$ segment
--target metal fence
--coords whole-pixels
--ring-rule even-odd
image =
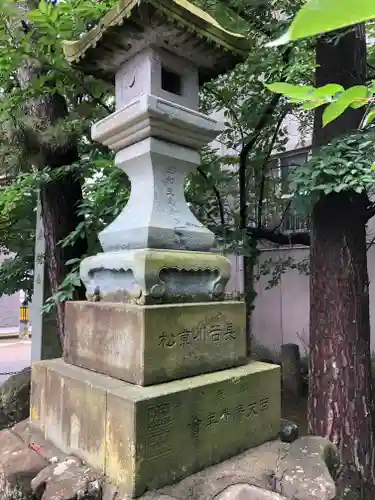
[[[282,230],[287,233],[298,232],[308,232],[310,229],[310,218],[303,216],[295,214],[286,214],[283,220],[282,226]]]

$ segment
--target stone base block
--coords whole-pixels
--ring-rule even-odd
[[[101,375],[66,364],[62,359],[33,363],[32,372],[30,411],[31,425],[42,431],[44,438],[49,440],[65,454],[75,454],[99,471],[104,471],[106,456],[106,413],[107,391],[113,388],[121,387],[121,382]]]
[[[131,496],[140,496],[144,491],[173,483],[189,475],[276,437],[280,428],[280,371],[278,366],[255,362],[240,367],[149,387],[139,387],[82,369],[68,365],[61,360],[52,360],[34,364],[33,371],[31,405],[31,424],[43,430],[45,437],[67,453],[73,453],[104,473]]]
[[[66,362],[132,383],[145,386],[241,365],[246,363],[245,307],[243,302],[232,302],[147,306],[117,303],[71,302],[66,304],[66,320],[64,358]]]

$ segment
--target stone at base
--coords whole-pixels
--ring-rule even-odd
[[[276,437],[280,428],[280,371],[277,366],[256,362],[237,368],[149,387],[139,387],[66,364],[61,359],[34,364],[31,404],[31,420],[33,425],[42,429],[45,436],[66,453],[73,453],[104,473],[130,495],[139,497],[144,491],[173,483],[186,476]],[[47,410],[44,414],[40,411],[41,406]]]
[[[80,301],[66,303],[66,320],[64,358],[66,362],[135,384],[145,386],[241,365],[246,363],[245,306],[243,302],[232,302],[147,306],[140,306],[131,304],[91,302]]]
[[[333,477],[337,476],[337,468],[340,464],[338,451],[332,443],[322,438],[309,436],[301,438],[292,444],[285,443],[275,440],[250,449],[239,455],[187,477],[173,485],[148,492],[140,498],[143,500],[296,500],[337,500],[336,489]],[[113,483],[108,480],[99,472],[89,467],[78,458],[63,454],[41,436],[40,432],[25,421],[8,430],[0,431],[0,496],[2,500],[29,498],[43,500],[129,500],[129,495],[124,493]]]
[[[29,366],[23,370],[7,379],[0,387],[0,430],[9,426],[28,417],[29,413],[30,393],[30,388],[31,370]]]

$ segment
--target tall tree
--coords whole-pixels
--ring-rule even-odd
[[[211,11],[220,21],[230,29],[246,32],[253,42],[253,49],[247,61],[230,74],[207,86],[208,93],[213,93],[216,99],[209,100],[210,107],[220,107],[225,109],[225,116],[228,120],[222,140],[227,147],[236,151],[236,160],[238,168],[232,167],[236,179],[238,204],[231,204],[238,210],[234,219],[227,218],[215,229],[220,235],[220,228],[228,235],[235,233],[237,247],[236,251],[242,253],[244,266],[243,279],[244,298],[246,303],[248,351],[251,352],[251,316],[256,295],[254,287],[254,271],[259,253],[258,242],[262,239],[279,239],[276,228],[281,225],[282,219],[270,230],[269,223],[275,214],[276,206],[282,211],[286,203],[276,196],[278,180],[272,179],[275,174],[269,167],[271,155],[276,151],[285,151],[286,137],[283,121],[287,113],[291,111],[290,106],[278,95],[270,96],[264,87],[263,81],[274,78],[286,81],[294,76],[299,82],[308,83],[312,73],[312,51],[307,43],[305,52],[295,51],[288,47],[270,54],[265,45],[283,25],[273,6],[266,2],[245,2],[241,0],[231,0],[225,3],[217,0],[201,0],[200,4]],[[301,3],[297,0],[288,0],[279,5],[283,16],[287,21]],[[306,239],[304,235],[297,235],[297,238]],[[286,237],[285,242],[291,241]]]
[[[100,17],[109,5],[104,3],[70,1],[61,5],[49,0],[24,0],[20,1],[4,0],[0,20],[0,86],[2,95],[1,122],[3,132],[1,154],[6,165],[11,166],[13,175],[26,171],[39,172],[38,185],[34,184],[34,191],[39,186],[46,245],[46,257],[47,279],[52,294],[56,295],[69,270],[67,263],[78,260],[88,252],[87,235],[85,231],[85,216],[81,208],[83,203],[82,184],[84,180],[79,162],[87,152],[87,135],[93,115],[98,116],[106,106],[91,92],[93,88],[84,78],[69,68],[63,57],[60,41],[63,37],[74,37],[86,28],[88,20]],[[56,331],[62,343],[64,334],[64,302],[57,300]],[[81,300],[85,297],[83,286],[76,279],[74,297]],[[16,153],[9,156],[10,144]],[[91,102],[95,103],[90,109]]]
[[[374,476],[375,420],[373,390],[371,370],[369,306],[369,283],[367,270],[366,237],[367,209],[370,203],[365,192],[350,190],[322,195],[313,208],[310,260],[310,367],[308,413],[309,433],[326,437],[338,445],[341,453],[342,463],[339,479],[342,489],[348,487],[360,493],[360,499],[373,499],[375,493]],[[316,73],[316,85],[321,86],[330,83],[341,84],[344,88],[364,84],[366,79],[366,42],[364,25],[357,26],[319,38],[316,47],[317,68]],[[335,137],[358,128],[363,116],[363,109],[350,109],[326,127],[322,127],[322,108],[315,112],[313,147],[317,148],[329,142]]]
[[[358,169],[363,160],[363,152],[358,151],[358,166],[353,158],[349,147],[344,151],[336,145],[323,151],[326,156],[320,161],[320,171],[313,171],[310,165],[300,177],[300,182],[307,173],[302,191],[307,189],[307,183],[311,193],[320,193],[312,212],[312,228],[311,239],[294,235],[289,238],[279,233],[275,234],[258,227],[247,229],[252,236],[267,239],[275,243],[288,244],[295,242],[311,243],[310,385],[309,400],[309,427],[311,433],[325,436],[337,444],[341,450],[342,464],[338,478],[342,493],[349,489],[359,493],[360,498],[369,499],[374,497],[374,408],[371,369],[368,283],[366,249],[366,223],[375,212],[366,192],[366,187],[374,184],[370,173],[371,159],[367,158],[368,165]],[[337,93],[338,83],[342,90],[357,85],[364,85],[366,78],[366,39],[363,25],[359,25],[318,39],[316,50],[316,85],[320,87],[333,82],[336,86],[324,92]],[[366,89],[362,87],[351,101],[341,103],[339,110],[348,109],[338,120],[322,128],[322,108],[316,112],[314,127],[314,145],[315,154],[325,144],[358,128],[363,118],[363,110],[358,109],[356,99],[361,103]],[[342,144],[347,140],[355,148],[359,143],[342,137]],[[290,97],[301,97],[299,89],[294,95],[288,90]],[[306,94],[312,87],[306,87]],[[320,98],[326,94],[321,91]]]
[[[45,239],[46,243],[46,254],[45,258],[48,272],[48,279],[52,293],[56,293],[67,272],[66,264],[70,259],[79,258],[87,252],[87,242],[85,238],[81,238],[71,245],[64,247],[59,243],[73,231],[82,220],[82,216],[79,212],[79,208],[82,201],[81,179],[77,173],[68,168],[57,179],[53,178],[41,187],[40,195]],[[24,109],[30,119],[26,133],[32,136],[32,147],[39,150],[35,166],[39,169],[46,167],[54,169],[72,165],[79,160],[77,140],[74,134],[66,134],[64,138],[51,136],[46,131],[64,121],[68,115],[68,105],[64,97],[55,90],[54,92],[41,92],[37,95],[31,95],[24,103]],[[18,82],[22,91],[27,92],[31,85],[47,72],[40,61],[29,56],[23,63],[16,73]],[[38,7],[38,3],[34,0],[17,1],[17,7],[21,13],[21,25],[13,25],[13,29],[22,30],[26,37],[33,29],[24,13]],[[56,326],[58,335],[62,344],[64,333],[64,303],[60,301],[57,305],[57,317]],[[84,291],[81,286],[77,291],[77,297],[84,299]],[[36,41],[41,34],[36,33],[35,37]]]

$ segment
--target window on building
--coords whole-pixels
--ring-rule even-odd
[[[279,184],[275,194],[285,201],[281,204],[284,206],[281,228],[284,232],[300,232],[309,230],[309,219],[306,215],[300,200],[292,198],[288,199],[287,195],[290,191],[289,184],[290,186],[291,175],[295,169],[306,163],[310,154],[309,149],[304,149],[284,154],[272,159],[272,167],[275,177],[279,180]]]
[[[310,226],[309,221],[299,199],[292,199],[288,201],[288,205],[285,211],[282,226],[283,231],[288,232],[301,232],[308,231]],[[309,150],[295,152],[280,159],[281,174],[283,183],[289,184],[291,175],[295,169],[306,163],[309,156]]]
[[[290,180],[290,176],[295,169],[306,163],[309,153],[308,149],[303,151],[299,151],[283,156],[279,158],[279,162],[280,176],[285,192],[287,192]]]

